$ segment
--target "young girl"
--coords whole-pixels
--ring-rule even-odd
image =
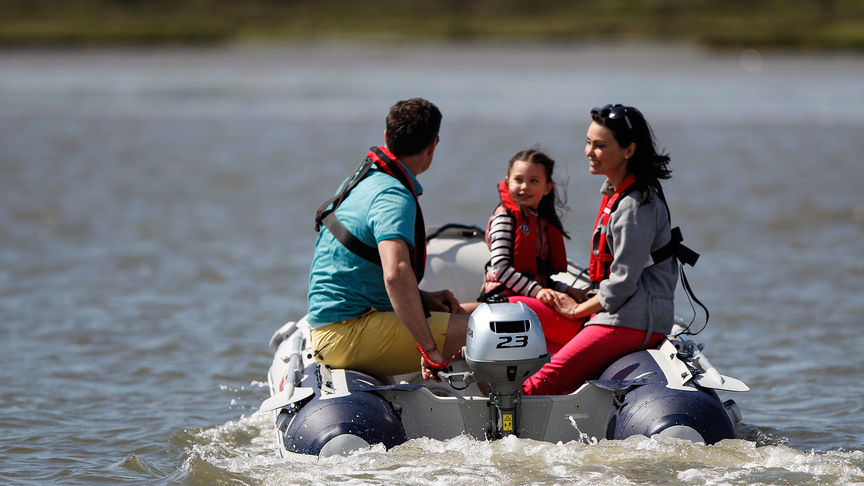
[[[564,239],[569,237],[564,230],[555,208],[559,204],[552,178],[555,162],[547,154],[535,149],[519,151],[509,160],[507,177],[497,185],[501,202],[489,220],[486,238],[492,257],[487,265],[486,280],[477,301],[484,301],[492,295],[511,297],[511,301],[521,300],[534,309],[543,324],[548,344],[564,345],[578,331],[578,325],[570,320],[566,326],[547,326],[547,322],[561,318],[553,310],[536,300],[550,289],[565,293],[576,299],[582,299],[582,292],[568,285],[554,280],[550,276],[568,269]]]

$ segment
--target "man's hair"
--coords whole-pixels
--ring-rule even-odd
[[[442,117],[441,112],[433,103],[421,98],[414,98],[400,101],[392,106],[386,119],[386,143],[389,150],[397,157],[414,155],[421,152],[437,139]]]

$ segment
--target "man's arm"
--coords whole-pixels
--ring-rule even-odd
[[[428,326],[424,312],[417,280],[410,262],[409,245],[401,239],[387,239],[378,243],[378,249],[381,259],[385,287],[394,310],[397,315],[415,339],[434,361],[444,361],[436,348],[436,343]]]

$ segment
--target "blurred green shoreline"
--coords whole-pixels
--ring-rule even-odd
[[[843,50],[864,51],[864,2],[856,0],[794,0],[778,1],[714,0],[598,0],[592,1],[556,0],[517,1],[513,0],[318,0],[0,0],[0,46],[92,46],[315,42],[332,40],[387,43],[422,42],[489,42],[656,41],[687,41],[709,48],[748,48],[804,50]]]

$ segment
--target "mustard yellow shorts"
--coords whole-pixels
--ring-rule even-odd
[[[420,370],[420,355],[416,348],[417,343],[407,328],[394,312],[383,312],[373,311],[359,317],[327,325],[323,327],[311,330],[311,339],[316,359],[320,363],[335,368],[349,368],[375,376],[385,376],[415,372]],[[432,312],[427,322],[439,349],[443,349],[450,314],[443,312]]]

